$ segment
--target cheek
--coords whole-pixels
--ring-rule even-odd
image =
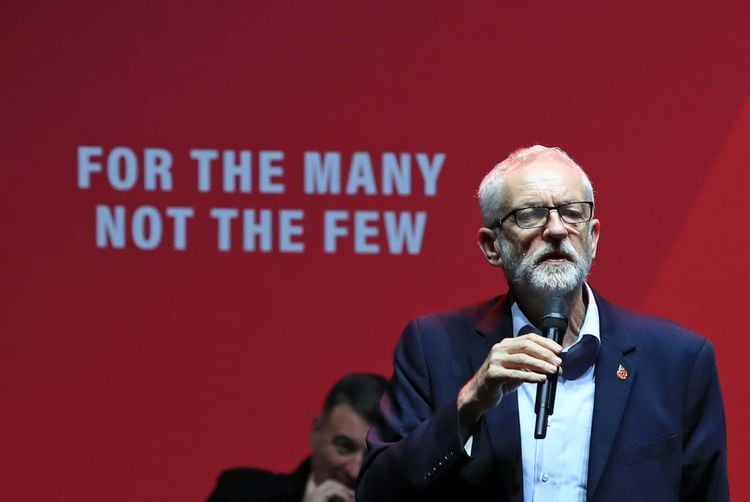
[[[325,447],[323,454],[324,461],[328,467],[335,468],[342,464],[346,462],[346,456],[341,454],[335,446],[330,444]]]

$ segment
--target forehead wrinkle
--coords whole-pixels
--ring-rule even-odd
[[[574,195],[571,190],[556,183],[545,185],[541,185],[537,183],[524,183],[512,196],[512,202],[514,206],[544,206],[561,204],[583,200],[583,197]]]
[[[514,207],[541,205],[545,206],[577,201],[585,199],[585,188],[581,177],[578,171],[567,164],[554,159],[550,159],[540,166],[539,161],[526,163],[523,167],[517,167],[513,173],[508,173],[505,186],[506,194],[506,200]]]

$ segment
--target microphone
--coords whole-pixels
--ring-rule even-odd
[[[552,340],[561,345],[567,328],[569,316],[569,306],[565,299],[558,297],[551,297],[545,302],[544,313],[541,323],[542,333],[545,337]],[[537,385],[537,390],[535,404],[536,421],[534,439],[545,439],[548,423],[548,419],[553,413],[558,374],[548,375],[546,381]]]

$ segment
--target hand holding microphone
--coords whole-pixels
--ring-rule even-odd
[[[465,440],[469,435],[469,431],[487,410],[497,405],[504,394],[514,391],[523,383],[542,383],[558,373],[561,362],[559,355],[562,349],[559,342],[534,333],[530,333],[516,337],[504,339],[493,346],[485,360],[475,375],[464,386],[459,393],[457,401],[461,437]]]

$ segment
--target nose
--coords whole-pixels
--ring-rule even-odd
[[[362,464],[364,452],[358,452],[346,461],[345,470],[347,474],[351,479],[356,480]]]
[[[547,222],[545,225],[543,234],[548,238],[560,240],[568,236],[568,228],[562,220],[557,209],[551,209],[549,213]]]

